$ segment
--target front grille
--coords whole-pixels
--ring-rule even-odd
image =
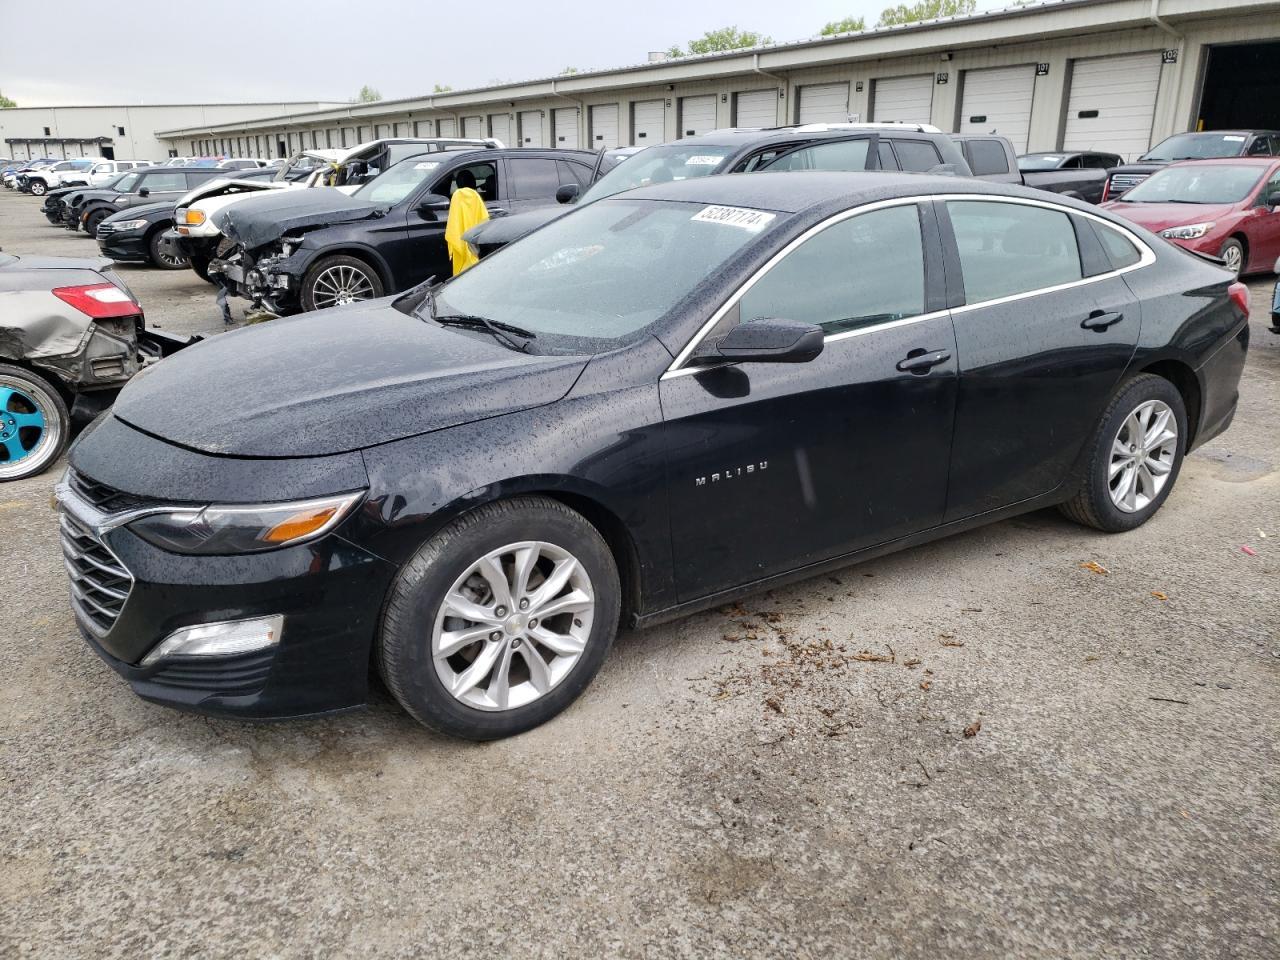
[[[68,482],[77,495],[90,505],[104,513],[114,513],[146,506],[150,502],[141,497],[119,491],[105,484],[97,482],[74,471],[68,471]]]
[[[1116,174],[1111,177],[1108,193],[1109,197],[1117,196],[1144,181],[1150,175],[1144,174]]]
[[[97,236],[100,238],[111,234],[115,232],[115,226],[104,222],[99,224],[97,231]]]
[[[100,636],[109,632],[119,618],[133,584],[133,579],[129,572],[94,531],[64,509],[60,519],[60,532],[64,561],[70,577],[73,604],[84,620],[91,625]]]

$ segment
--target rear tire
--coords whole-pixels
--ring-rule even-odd
[[[62,454],[68,444],[70,433],[70,417],[68,409],[57,389],[46,379],[21,367],[0,363],[0,482],[25,478],[41,473]]]
[[[582,516],[555,500],[533,496],[488,504],[460,517],[430,539],[403,568],[386,603],[378,644],[379,668],[387,687],[410,714],[433,730],[471,740],[490,740],[522,733],[551,719],[573,702],[599,670],[617,631],[621,597],[616,562],[602,536]]]
[[[1179,391],[1166,379],[1152,374],[1140,374],[1123,385],[1107,407],[1085,451],[1076,494],[1059,508],[1072,521],[1107,532],[1124,532],[1142,525],[1160,508],[1174,487],[1185,453],[1188,431],[1186,409]]]
[[[353,302],[382,298],[384,290],[382,282],[376,270],[364,260],[346,255],[336,255],[321,258],[304,275],[300,300],[303,310],[312,311]]]

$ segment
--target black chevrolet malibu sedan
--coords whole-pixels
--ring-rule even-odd
[[[1149,520],[1169,495],[1186,452],[1225,430],[1233,415],[1249,337],[1243,289],[1225,271],[1093,208],[1020,188],[915,175],[786,173],[675,182],[605,199],[544,227],[446,284],[217,337],[150,369],[75,445],[58,492],[74,614],[89,644],[146,699],[217,715],[285,718],[363,704],[374,668],[409,712],[429,726],[475,740],[516,734],[564,710],[597,672],[620,624],[644,626],[744,594],[1051,504],[1102,531],[1125,532]]]

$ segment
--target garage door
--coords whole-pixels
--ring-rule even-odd
[[[520,145],[531,147],[541,147],[545,146],[542,127],[542,111],[525,111],[518,114],[519,139]]]
[[[438,121],[439,133],[439,137],[457,137],[457,124],[455,119],[451,118],[443,118]]]
[[[1157,52],[1073,61],[1063,145],[1062,150],[1082,150],[1097,149],[1120,154],[1130,161],[1150,147],[1155,102],[1160,79],[1161,57]]]
[[[484,118],[479,116],[464,117],[463,122],[464,137],[471,138],[482,138],[485,134],[485,127]]]
[[[962,105],[959,134],[997,134],[1005,137],[1011,141],[1017,153],[1027,152],[1032,102],[1035,79],[1035,69],[1033,65],[1018,66],[966,71],[963,75]]]
[[[925,75],[873,80],[872,118],[875,122],[893,121],[923,123],[930,123],[934,79],[932,74]]]
[[[716,128],[716,99],[714,95],[679,98],[679,137],[692,136],[709,132]]]
[[[590,148],[594,150],[615,148],[619,145],[618,134],[619,119],[618,104],[595,105],[590,107],[590,133],[591,139]]]
[[[772,89],[736,93],[735,97],[733,125],[737,127],[755,128],[764,127],[774,127],[778,125],[777,110],[779,99],[777,92]]]
[[[634,102],[632,106],[633,136],[633,146],[644,146],[664,142],[665,138],[665,103],[661,99]]]
[[[802,124],[848,122],[848,107],[849,85],[844,83],[804,86],[799,89],[798,110],[798,122]]]
[[[488,119],[489,127],[489,136],[498,140],[504,145],[512,145],[510,114],[500,114],[490,115]]]
[[[554,139],[553,146],[557,148],[572,149],[578,148],[578,108],[561,108],[553,110]]]

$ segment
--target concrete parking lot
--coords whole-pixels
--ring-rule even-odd
[[[140,701],[79,639],[69,611],[50,493],[58,471],[0,487],[0,956],[33,958],[290,957],[476,957],[1274,958],[1280,950],[1280,358],[1280,339],[1265,329],[1271,279],[1254,282],[1253,342],[1233,429],[1187,461],[1172,498],[1152,522],[1131,534],[1106,537],[1044,511],[823,577],[645,633],[624,633],[586,696],[555,721],[513,740],[480,746],[441,739],[416,726],[380,688],[368,710],[322,720],[253,725],[178,714]],[[152,322],[174,333],[216,333],[222,325],[209,288],[191,273],[121,267]],[[7,253],[96,254],[93,241],[46,225],[33,198],[0,191],[0,244]]]

